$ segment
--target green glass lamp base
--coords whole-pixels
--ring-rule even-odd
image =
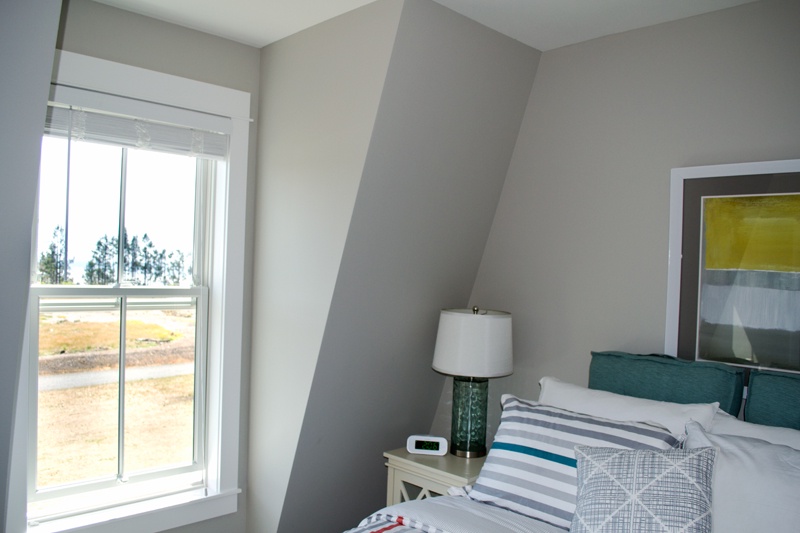
[[[450,448],[453,455],[469,458],[485,456],[487,452],[486,447],[486,427],[488,396],[488,378],[474,378],[455,376],[453,380],[453,392],[451,438]]]

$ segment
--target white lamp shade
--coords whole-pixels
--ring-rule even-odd
[[[441,312],[432,368],[441,373],[455,376],[489,378],[510,375],[513,371],[512,330],[512,314],[503,311],[481,310],[476,315],[472,309],[445,309]]]

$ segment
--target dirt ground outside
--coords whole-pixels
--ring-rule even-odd
[[[174,311],[137,311],[129,314],[138,321],[160,327],[175,335],[169,342],[156,342],[144,347],[126,347],[126,365],[131,366],[147,366],[190,362],[194,360],[194,313],[188,309]],[[51,355],[42,355],[39,359],[39,375],[114,369],[118,367],[119,354],[117,349],[88,349]],[[44,316],[40,322],[40,336],[50,322],[65,322],[71,324],[76,328],[98,324],[119,322],[118,314],[111,312],[76,312],[72,311]]]
[[[46,487],[98,478],[115,477],[118,465],[118,412],[119,388],[116,383],[39,391],[37,451],[37,486]],[[124,471],[128,474],[171,465],[190,463],[193,457],[194,374],[125,382]],[[125,361],[128,366],[166,365],[194,361],[194,317],[162,311],[147,311],[145,316],[137,317],[162,326],[175,333],[175,340],[128,350]],[[97,350],[40,357],[40,376],[118,369],[118,350]],[[78,326],[103,318],[97,312],[85,316],[67,316]]]

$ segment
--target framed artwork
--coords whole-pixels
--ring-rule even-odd
[[[718,361],[745,366],[800,371],[800,159],[673,169],[671,175],[667,318],[665,332],[665,353],[685,359]]]

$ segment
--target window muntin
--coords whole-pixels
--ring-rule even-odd
[[[75,139],[75,129],[48,128],[43,140],[39,211],[39,237],[32,290],[31,340],[31,404],[35,410],[34,449],[29,452],[29,520],[50,519],[87,511],[79,496],[91,494],[97,508],[205,486],[205,377],[207,286],[199,284],[210,278],[210,258],[205,257],[210,234],[217,161],[195,155],[196,144],[179,156],[173,142],[167,151],[128,147],[109,138],[85,140],[85,130]],[[43,390],[42,383],[53,381],[52,364],[38,364],[48,358],[82,360],[84,367],[60,380],[104,376],[104,383],[80,382],[55,390]],[[70,335],[83,335],[88,340],[68,339]],[[81,403],[90,403],[92,409],[77,409]],[[157,238],[175,248],[159,247]],[[40,239],[52,230],[44,245]],[[158,124],[164,138],[165,125]]]

